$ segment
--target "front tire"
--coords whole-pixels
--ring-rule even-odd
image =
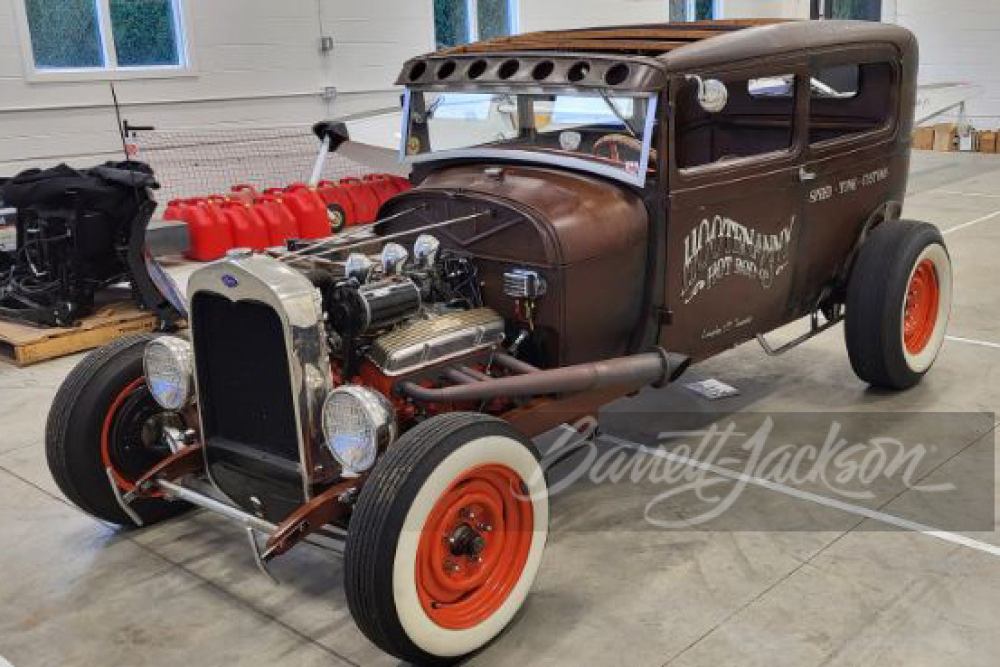
[[[143,334],[124,338],[92,352],[73,369],[61,386],[50,409],[46,429],[46,453],[49,469],[56,483],[69,500],[91,515],[108,522],[124,526],[135,526],[134,522],[122,509],[115,498],[107,472],[109,466],[123,492],[131,489],[131,483],[170,453],[169,449],[152,440],[147,426],[164,412],[152,398],[143,380],[143,355],[146,345],[155,335]],[[131,506],[147,525],[184,512],[190,505],[158,498],[136,500]]]
[[[890,221],[877,227],[863,245],[850,277],[847,290],[845,336],[851,364],[859,378],[877,387],[900,390],[915,386],[932,366],[944,341],[952,300],[952,272],[950,259],[940,232],[930,224],[904,221]]]
[[[345,589],[352,614],[361,631],[381,649],[401,659],[419,664],[449,663],[486,645],[506,627],[525,600],[540,564],[548,529],[548,498],[544,475],[532,444],[504,421],[478,414],[454,413],[431,418],[404,435],[379,461],[361,493],[352,519],[345,554]]]

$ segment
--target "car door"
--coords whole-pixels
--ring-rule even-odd
[[[740,69],[704,73],[675,79],[672,93],[671,156],[667,243],[667,284],[666,307],[670,317],[660,339],[666,348],[701,358],[727,348],[783,323],[795,307],[790,302],[793,259],[802,223],[802,128],[806,101],[801,91],[807,70],[804,62],[787,60]],[[729,98],[721,111],[707,111],[699,99],[699,88],[712,78],[724,84]]]
[[[896,52],[888,46],[867,45],[862,48],[844,47],[814,56],[810,66],[811,82],[808,104],[805,163],[803,173],[806,179],[804,233],[800,240],[800,264],[795,291],[800,302],[814,307],[833,286],[833,281],[844,278],[841,274],[862,230],[876,218],[898,217],[905,189],[908,170],[908,148],[905,137],[898,136],[900,66]]]

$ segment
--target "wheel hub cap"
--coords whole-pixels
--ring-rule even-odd
[[[466,629],[483,623],[498,610],[520,579],[531,547],[533,532],[533,510],[531,500],[524,493],[521,478],[508,466],[490,464],[466,471],[453,482],[440,497],[429,514],[422,532],[416,556],[416,579],[419,597],[424,611],[439,626],[450,629]]]
[[[924,259],[917,266],[910,281],[907,291],[904,309],[903,328],[904,343],[907,351],[911,354],[917,354],[924,350],[932,337],[936,324],[940,293],[937,275],[933,262],[929,259]]]

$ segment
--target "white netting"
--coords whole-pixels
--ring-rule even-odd
[[[240,128],[203,130],[187,129],[136,131],[130,133],[129,143],[135,147],[135,159],[148,163],[155,171],[162,188],[155,197],[164,204],[174,199],[198,197],[229,193],[232,185],[249,184],[260,190],[271,187],[283,187],[295,182],[306,182],[310,177],[321,144],[309,127]],[[323,178],[330,180],[370,173],[372,169],[332,153],[326,160]]]

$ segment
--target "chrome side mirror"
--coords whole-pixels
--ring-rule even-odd
[[[697,95],[699,103],[703,110],[709,113],[719,113],[725,108],[728,102],[728,89],[724,83],[716,79],[702,79],[702,77],[695,75],[687,75],[685,78],[689,81],[697,82],[698,90]]]

